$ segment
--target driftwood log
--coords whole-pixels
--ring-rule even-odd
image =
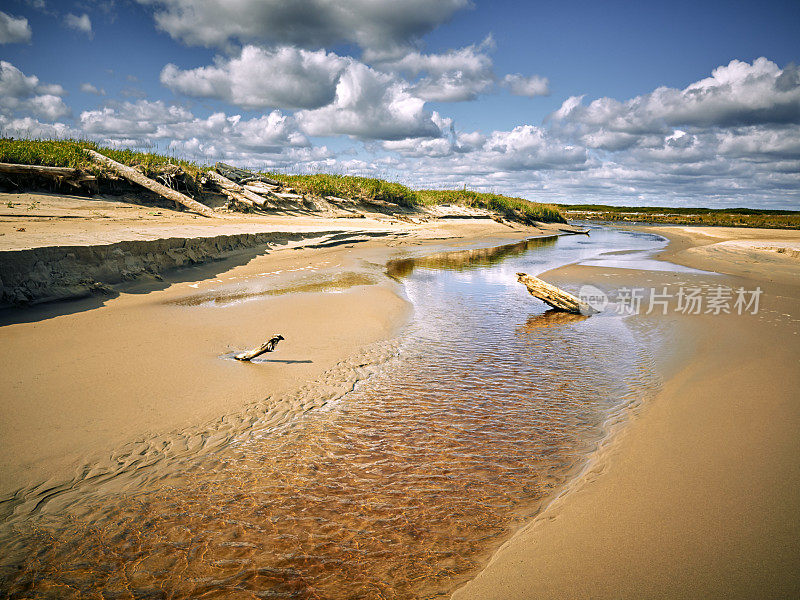
[[[242,361],[248,361],[264,353],[274,351],[275,348],[278,342],[284,339],[280,334],[273,337],[259,347],[252,350],[235,355],[235,359]]]
[[[257,174],[247,170],[238,168],[218,161],[215,165],[215,170],[219,173],[232,180],[242,184],[254,181],[260,181],[271,185],[278,186],[281,184],[277,181],[259,174]]]
[[[525,273],[517,273],[518,281],[525,285],[531,295],[543,301],[554,309],[574,314],[590,315],[598,312],[587,304],[576,297],[540,279]]]
[[[6,163],[0,163],[0,173],[15,175],[41,176],[53,178],[58,181],[63,181],[75,187],[80,187],[80,184],[94,182],[96,181],[96,177],[92,175],[85,173],[79,169],[67,167],[57,167],[37,165],[29,165]]]
[[[163,197],[178,203],[199,214],[206,217],[214,217],[215,215],[212,209],[198,202],[179,192],[161,184],[147,177],[135,169],[117,162],[101,154],[90,149],[85,149],[85,151],[93,160],[110,168],[126,179],[160,195]]]
[[[256,205],[260,207],[266,205],[266,199],[236,183],[224,176],[210,169],[207,173],[207,175],[215,185],[227,192],[237,200],[247,205],[251,206]]]

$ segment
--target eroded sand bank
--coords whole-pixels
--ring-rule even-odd
[[[572,266],[548,273],[550,281],[591,283],[607,291],[624,287],[646,287],[710,285],[763,290],[759,315],[678,314],[633,318],[634,327],[665,327],[673,341],[661,361],[666,380],[659,396],[634,412],[629,421],[597,453],[588,469],[573,485],[496,553],[490,564],[475,579],[454,594],[454,599],[609,598],[784,598],[800,596],[800,401],[800,262],[788,252],[775,252],[775,248],[797,246],[799,232],[714,228],[647,227],[672,241],[658,257],[694,268],[714,270],[725,276]]]

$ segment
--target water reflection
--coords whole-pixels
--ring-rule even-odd
[[[460,251],[452,251],[437,253],[418,258],[410,258],[390,261],[387,265],[386,273],[391,277],[399,279],[407,277],[417,268],[457,270],[472,270],[482,268],[496,264],[510,257],[518,257],[533,249],[554,246],[558,240],[557,235],[548,237],[535,238],[511,244],[494,247],[471,249]]]

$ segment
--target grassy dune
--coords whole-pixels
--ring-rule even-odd
[[[440,204],[459,204],[493,210],[511,219],[527,222],[567,222],[555,206],[539,204],[520,198],[461,190],[414,190],[400,183],[373,178],[328,174],[292,175],[270,172],[264,174],[304,193],[320,197],[329,196],[384,201],[405,207]],[[0,162],[49,166],[62,166],[82,169],[92,172],[102,172],[102,168],[93,163],[83,152],[83,148],[90,148],[126,165],[140,167],[146,176],[154,176],[166,165],[179,165],[195,180],[205,167],[192,162],[159,154],[110,149],[85,140],[24,140],[0,137]]]

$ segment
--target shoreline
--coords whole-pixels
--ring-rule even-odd
[[[765,305],[764,317],[718,322],[713,315],[663,317],[660,326],[669,328],[674,338],[657,359],[665,383],[655,397],[626,412],[622,423],[613,424],[585,467],[495,554],[483,571],[452,595],[453,599],[704,597],[788,597],[800,591],[800,578],[794,568],[800,559],[800,491],[800,445],[792,433],[800,424],[800,409],[790,403],[800,384],[795,357],[800,349],[797,332],[800,321],[800,263],[776,249],[726,243],[743,239],[776,240],[777,248],[800,237],[791,231],[643,226],[631,228],[664,236],[670,241],[654,258],[697,269],[724,273],[714,280],[731,285],[759,284],[776,306]],[[703,276],[595,266],[570,265],[547,273],[555,283],[589,283],[607,291],[610,286],[659,285],[698,280]],[[659,318],[631,317],[646,326],[659,325]],[[765,485],[750,489],[755,480]]]
[[[116,286],[116,294],[4,311],[0,332],[2,359],[8,368],[2,381],[3,397],[0,437],[5,441],[0,460],[0,496],[11,500],[8,511],[54,486],[71,487],[83,478],[127,469],[132,463],[156,460],[164,448],[174,454],[190,448],[209,450],[268,411],[278,422],[293,410],[303,410],[314,398],[339,396],[361,376],[356,372],[392,353],[390,341],[409,316],[409,302],[399,294],[398,284],[383,274],[389,259],[505,241],[558,235],[563,228],[510,227],[485,219],[412,226],[397,223],[384,235],[357,240],[344,236],[334,244],[309,243],[265,252],[261,246],[198,265],[164,272],[162,282],[146,278]],[[264,364],[250,365],[224,359],[230,353],[257,345],[275,332],[284,334],[280,356]],[[388,229],[385,223],[368,223],[368,227]]]

